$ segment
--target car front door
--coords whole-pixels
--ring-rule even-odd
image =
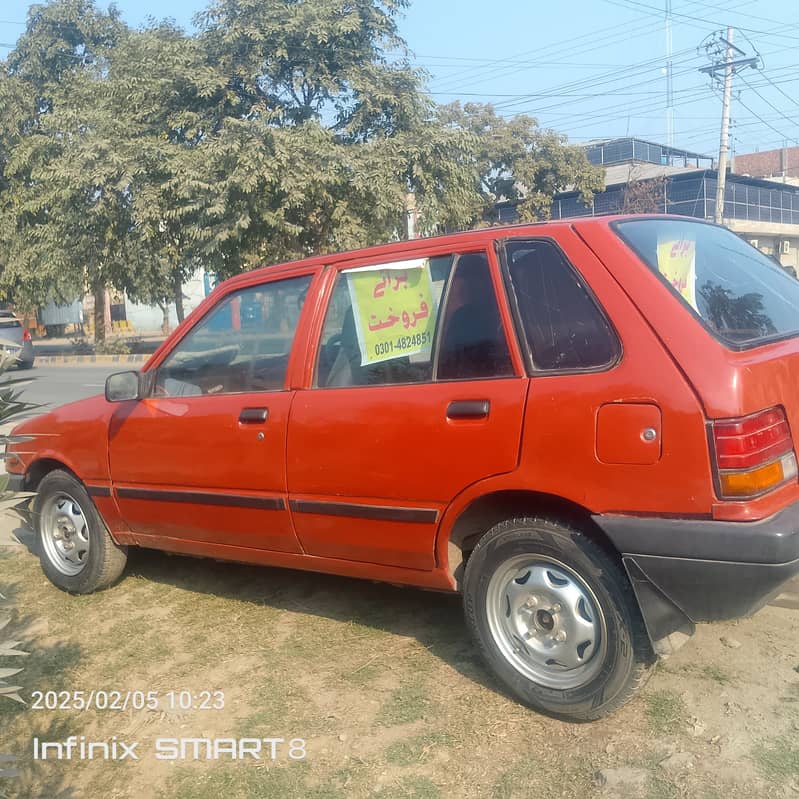
[[[292,405],[287,452],[287,478],[294,525],[306,554],[425,570],[434,567],[433,541],[441,512],[457,494],[475,481],[516,468],[526,385],[518,354],[512,355],[508,343],[508,317],[500,314],[495,288],[499,284],[485,251],[375,264],[354,263],[338,268],[320,338],[312,387],[298,392]]]
[[[151,395],[139,401],[120,403],[109,428],[110,467],[115,495],[122,517],[144,545],[163,546],[170,539],[187,539],[231,546],[300,552],[286,502],[285,453],[287,428],[292,392],[288,389],[289,357],[312,273],[248,286],[223,296],[155,367]]]

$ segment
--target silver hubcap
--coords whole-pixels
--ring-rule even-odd
[[[486,598],[487,621],[493,638],[506,660],[518,671],[532,681],[545,687],[564,690],[580,686],[591,680],[601,668],[606,650],[606,631],[605,620],[595,595],[583,580],[565,564],[545,556],[521,555],[510,559],[495,571],[489,582]]]
[[[49,561],[62,573],[69,576],[76,576],[86,567],[90,546],[89,530],[86,518],[78,502],[66,493],[60,492],[45,500],[40,513],[40,523],[42,543]]]

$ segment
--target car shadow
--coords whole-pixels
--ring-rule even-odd
[[[469,679],[496,692],[507,695],[489,673],[472,642],[463,617],[461,598],[457,595],[300,570],[249,565],[174,555],[159,551],[130,547],[127,567],[120,583],[107,590],[123,590],[126,577],[136,577],[182,589],[272,608],[304,613],[349,624],[357,624],[396,636],[415,639],[432,654]],[[30,529],[20,528],[13,532],[31,554],[38,556],[35,537]]]

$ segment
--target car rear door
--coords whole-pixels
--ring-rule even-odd
[[[306,294],[315,274],[311,271],[300,276],[277,278],[227,293],[214,305],[154,368],[152,395],[139,401],[122,403],[113,416],[109,430],[110,471],[121,516],[144,545],[168,546],[168,539],[188,539],[218,544],[293,552],[301,551],[292,527],[286,499],[285,452],[288,417],[293,394],[288,388],[289,361]]]
[[[485,251],[453,253],[381,263],[359,260],[338,266],[328,274],[328,305],[318,347],[312,387],[298,392],[292,405],[287,449],[287,478],[294,525],[305,552],[314,555],[418,569],[434,567],[433,543],[440,515],[457,494],[478,480],[516,468],[527,379],[522,377],[521,359],[509,337],[510,319],[497,303],[498,274]]]

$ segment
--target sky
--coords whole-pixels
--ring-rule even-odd
[[[665,9],[670,0],[573,0],[569,3],[508,0],[494,4],[485,0],[414,0],[398,23],[418,66],[429,74],[427,88],[437,102],[492,102],[504,117],[524,112],[537,118],[541,126],[561,132],[574,142],[629,135],[667,144],[666,78],[667,26]],[[674,146],[710,156],[718,152],[722,102],[720,89],[699,69],[711,63],[702,45],[713,33],[733,25],[736,44],[747,57],[758,57],[758,69],[745,68],[734,77],[731,111],[733,152],[740,153],[799,145],[799,4],[792,0],[673,0],[671,18]],[[208,5],[209,0],[116,0],[126,22],[137,28],[150,18],[168,17],[190,30],[193,16]],[[0,0],[0,57],[5,56],[23,30],[29,4],[23,0]]]

